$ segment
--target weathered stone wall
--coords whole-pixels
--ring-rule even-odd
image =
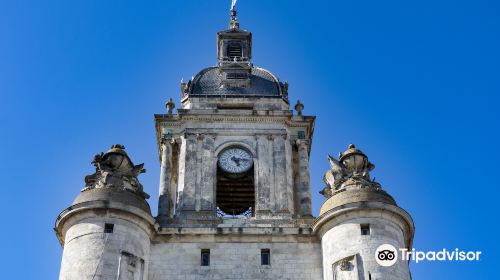
[[[340,260],[347,259],[349,262],[349,269],[344,271],[337,269],[337,272],[343,276],[339,279],[366,280],[370,279],[368,274],[371,274],[371,279],[398,280],[410,280],[409,268],[407,263],[399,259],[392,267],[385,267],[378,265],[375,259],[375,252],[378,247],[383,244],[390,244],[397,248],[405,248],[405,243],[402,229],[395,222],[380,218],[355,218],[355,217],[335,226],[324,233],[321,242],[323,258],[323,279],[334,279],[334,271]],[[370,235],[361,235],[360,224],[370,224]],[[324,227],[329,228],[328,223]]]
[[[294,215],[307,216],[311,214],[311,204],[308,173],[309,163],[308,151],[313,118],[293,116],[289,110],[279,111],[190,109],[179,111],[179,115],[174,118],[163,118],[159,130],[171,129],[174,140],[179,146],[177,161],[172,161],[172,168],[177,170],[176,180],[170,183],[177,186],[176,193],[164,194],[170,197],[177,197],[174,217],[205,215],[216,208],[216,194],[217,156],[224,148],[232,146],[242,146],[251,152],[254,159],[255,212],[257,218],[290,218]],[[297,148],[299,135],[308,139],[300,141],[301,150]],[[167,222],[160,220],[160,226],[168,226]],[[295,158],[297,163],[292,163]],[[163,189],[173,189],[165,187]]]
[[[147,279],[148,266],[150,251],[150,240],[149,236],[145,231],[135,224],[125,220],[111,217],[102,218],[98,217],[85,218],[70,226],[66,233],[63,255],[60,274],[60,280],[97,279],[115,279],[132,280]],[[105,222],[114,224],[113,233],[104,233]]]
[[[224,97],[191,97],[185,100],[181,104],[183,109],[218,109],[218,105],[222,104],[227,105],[232,103],[240,106],[245,105],[252,107],[255,110],[289,110],[289,104],[284,101],[280,98],[258,98],[260,97],[234,98],[228,99]]]
[[[270,238],[265,242],[244,242],[240,240],[232,242],[228,240],[224,242],[218,242],[209,238],[205,241],[190,241],[185,239],[180,242],[159,243],[152,246],[149,270],[149,280],[204,279],[236,279],[240,280],[261,279],[302,279],[317,280],[322,279],[321,254],[321,247],[319,242],[307,242],[303,243],[290,240],[289,242],[273,242]],[[261,265],[261,249],[270,249],[271,257],[271,265]],[[210,266],[201,266],[201,249],[210,249]],[[247,240],[252,240],[257,241],[254,237]]]

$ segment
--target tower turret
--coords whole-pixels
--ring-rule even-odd
[[[408,262],[399,259],[389,266],[384,266],[377,263],[376,256],[381,245],[387,244],[397,249],[394,253],[397,260],[398,248],[404,248],[411,249],[414,232],[414,226],[413,221],[409,214],[397,205],[394,199],[382,189],[380,184],[370,177],[370,173],[375,167],[364,153],[351,144],[345,152],[339,154],[339,160],[329,155],[330,169],[325,174],[324,179],[326,186],[321,192],[327,199],[321,207],[320,215],[314,224],[312,229],[321,237],[323,260],[323,279],[364,279],[407,280],[411,279]]]
[[[144,172],[143,164],[134,165],[125,151],[125,147],[121,145],[113,145],[111,149],[105,153],[97,154],[92,162],[96,169],[95,173],[85,177],[85,186],[71,206],[67,208],[56,218],[55,230],[58,238],[64,249],[60,275],[60,279],[146,279],[150,245],[150,238],[155,223],[148,204],[145,199],[150,197],[144,191],[136,176]]]

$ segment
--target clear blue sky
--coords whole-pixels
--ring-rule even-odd
[[[318,116],[311,156],[311,173],[315,214],[323,200],[317,193],[322,187],[322,174],[328,167],[325,154],[341,152],[352,142],[365,152],[376,165],[374,176],[414,218],[416,226],[415,247],[420,250],[459,249],[483,251],[483,260],[477,263],[428,263],[412,264],[413,279],[493,279],[499,267],[499,176],[500,10],[498,1],[425,0],[413,1],[290,1],[239,0],[240,25],[254,34],[254,64],[272,70],[281,80],[290,82],[290,98],[294,104],[298,98],[306,105],[304,113]],[[123,143],[136,163],[144,162],[148,171],[140,179],[151,196],[150,205],[156,213],[159,166],[154,135],[153,114],[165,112],[164,103],[170,96],[179,104],[179,82],[216,63],[215,33],[227,27],[229,1],[164,1],[84,0],[62,1],[0,0],[0,140],[1,200],[3,252],[0,257],[3,265],[2,279],[57,279],[62,251],[52,229],[56,215],[71,203],[82,187],[84,176],[94,171],[90,161],[95,153],[107,150],[112,144]]]

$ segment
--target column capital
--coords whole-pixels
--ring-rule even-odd
[[[217,136],[217,133],[204,133],[205,138],[209,138],[214,140]]]
[[[160,141],[163,142],[165,140],[171,140],[173,137],[173,130],[171,128],[163,127],[161,128]]]
[[[160,144],[163,145],[168,145],[170,146],[176,143],[176,139],[174,138],[169,138],[171,139],[165,138],[161,138],[160,140]]]
[[[311,142],[307,139],[297,139],[296,141],[295,139],[295,144],[300,147],[303,146],[308,146],[310,143]]]
[[[268,136],[268,134],[258,133],[257,132],[254,136],[256,140],[262,139]]]
[[[184,135],[183,135],[185,139],[190,138],[188,139],[192,139],[198,136],[200,134],[190,131],[186,132],[184,132]]]

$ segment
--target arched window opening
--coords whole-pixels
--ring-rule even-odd
[[[217,215],[220,217],[249,217],[253,216],[255,207],[255,198],[254,175],[253,159],[250,153],[245,149],[237,147],[230,147],[221,152],[218,159],[216,195]]]

